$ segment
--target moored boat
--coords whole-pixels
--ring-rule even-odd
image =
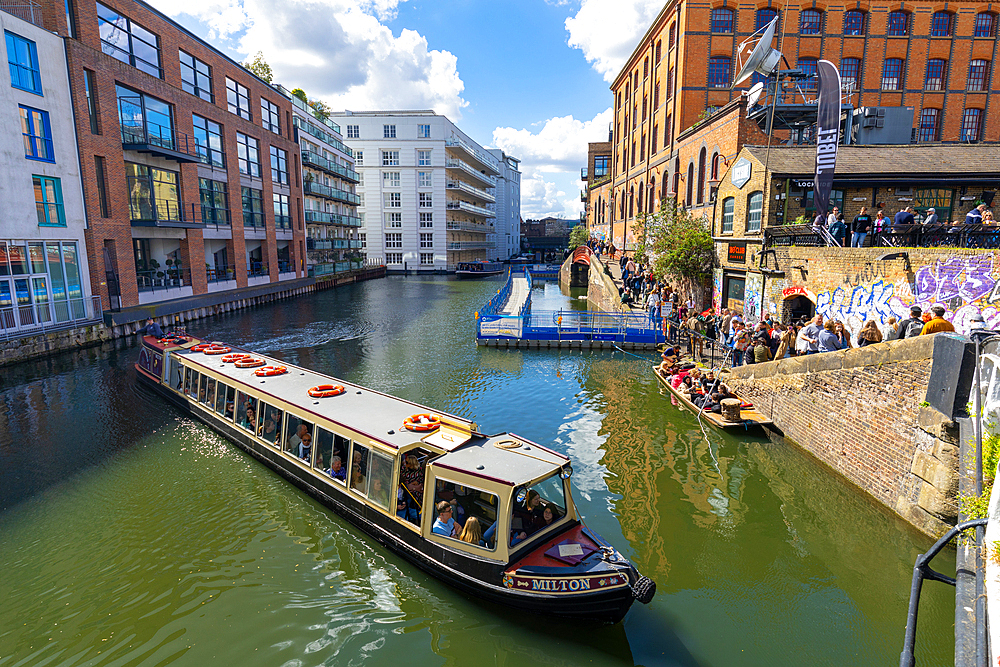
[[[497,275],[503,272],[504,268],[502,262],[494,262],[482,260],[473,262],[461,262],[456,265],[456,276],[461,279],[478,278]]]
[[[659,381],[681,405],[696,415],[700,413],[709,424],[721,430],[734,429],[746,429],[764,426],[773,423],[750,404],[737,397],[741,402],[739,413],[740,419],[736,421],[731,421],[724,418],[722,414],[704,410],[696,405],[685,395],[672,385],[669,379],[654,366],[653,371]]]
[[[485,435],[473,422],[254,353],[184,335],[169,334],[160,339],[145,336],[136,367],[139,378],[194,417],[202,421],[406,559],[462,591],[487,600],[538,613],[615,622],[622,619],[635,599],[648,603],[656,587],[611,545],[584,525],[572,499],[569,458],[511,433]]]

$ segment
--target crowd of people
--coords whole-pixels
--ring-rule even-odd
[[[862,207],[858,215],[848,222],[838,207],[834,206],[827,215],[817,214],[812,223],[813,230],[817,233],[825,231],[842,246],[864,247],[866,238],[871,234],[877,235],[894,231],[911,232],[917,224],[921,227],[948,226],[948,233],[957,233],[966,225],[997,225],[992,211],[984,204],[980,204],[967,213],[964,219],[948,221],[939,219],[935,208],[928,208],[918,223],[916,210],[910,206],[900,209],[891,219],[886,216],[883,209],[878,209],[874,217],[868,211],[867,207]]]

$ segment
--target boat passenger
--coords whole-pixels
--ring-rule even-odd
[[[453,511],[451,504],[446,501],[441,501],[435,506],[439,516],[435,521],[432,527],[432,532],[441,535],[449,537],[458,537],[458,527],[452,516]]]
[[[401,479],[406,488],[419,499],[422,494],[425,475],[424,467],[420,463],[415,454],[408,454],[405,459],[403,468],[401,472]]]
[[[351,488],[361,491],[363,493],[366,489],[366,480],[365,476],[362,472],[359,464],[355,463],[352,467],[352,471]]]
[[[462,541],[480,546],[486,546],[483,536],[483,532],[479,520],[475,517],[469,517],[461,533],[460,538]]]
[[[413,506],[415,499],[401,483],[397,490],[397,500],[396,513],[399,518],[406,520],[419,525],[419,510]]]
[[[334,479],[338,479],[342,481],[346,481],[346,471],[343,467],[341,457],[337,456],[333,456],[331,460],[331,466],[329,473]]]
[[[557,508],[552,504],[550,503],[545,505],[542,513],[539,519],[536,523],[536,532],[547,528],[557,521],[559,517],[559,513]]]
[[[271,419],[267,419],[260,429],[258,436],[269,442],[274,443],[277,435],[275,422]]]
[[[306,461],[309,461],[311,452],[311,436],[308,432],[301,436],[301,440],[298,446],[298,457]]]
[[[234,414],[235,404],[233,399],[227,396],[225,407],[225,418],[230,420],[233,419]]]
[[[297,455],[301,458],[308,458],[302,455],[302,443],[307,440],[311,441],[311,436],[309,433],[309,427],[304,423],[300,423],[296,432],[289,440],[289,449],[293,451],[297,451]]]
[[[374,476],[371,482],[371,488],[369,491],[369,498],[377,504],[384,507],[388,506],[389,500],[389,490],[383,482],[382,478],[378,476]]]

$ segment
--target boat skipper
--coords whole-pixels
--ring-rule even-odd
[[[136,334],[141,335],[149,335],[159,339],[163,337],[163,333],[161,327],[152,318],[148,318],[144,327],[137,329]]]

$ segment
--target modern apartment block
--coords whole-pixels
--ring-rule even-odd
[[[500,173],[497,178],[496,197],[495,246],[489,254],[489,259],[503,261],[520,252],[521,240],[520,209],[520,160],[505,153],[500,149],[490,149],[489,151],[500,162]]]
[[[41,27],[42,17],[39,8],[26,4],[0,10],[0,30],[4,38],[0,46],[8,66],[0,70],[0,113],[5,120],[0,131],[0,203],[3,213],[0,229],[0,337],[17,336],[44,329],[100,317],[102,306],[91,299],[91,285],[84,240],[86,223],[77,144],[63,39]]]
[[[293,138],[292,104],[283,94],[153,8],[136,0],[104,0],[88,3],[65,3],[47,0],[41,4],[45,27],[65,37],[88,226],[85,234],[92,282],[107,308],[125,308],[185,297],[291,280],[305,275],[305,244],[298,148]]]
[[[308,273],[317,277],[348,271],[360,267],[364,259],[361,250],[360,231],[361,221],[357,214],[360,197],[354,190],[361,177],[356,171],[353,152],[343,142],[340,126],[315,110],[308,102],[279,87],[293,103],[292,122],[297,131],[302,170]]]
[[[389,272],[436,272],[453,271],[459,262],[487,259],[495,248],[497,187],[502,165],[498,158],[477,144],[448,119],[431,111],[347,111],[331,114],[346,130],[346,142],[354,150],[355,164],[361,176],[359,214],[362,220],[362,246],[367,257],[384,261]]]

